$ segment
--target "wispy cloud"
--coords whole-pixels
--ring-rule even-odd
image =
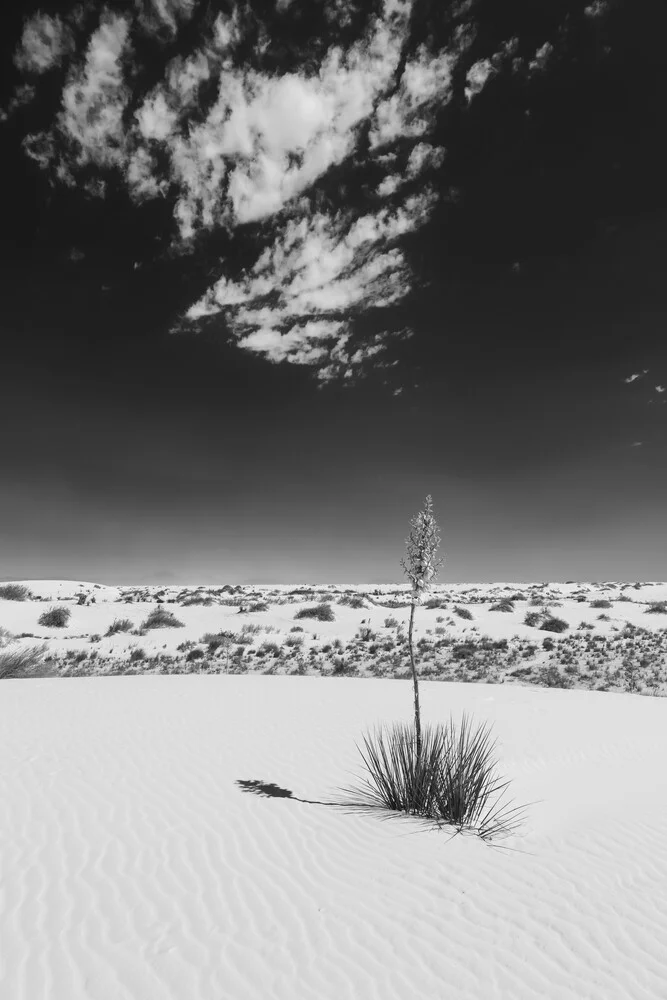
[[[138,22],[143,31],[152,36],[159,38],[161,31],[165,36],[173,38],[176,34],[180,23],[185,23],[191,18],[196,4],[196,0],[135,0]]]
[[[236,55],[248,32],[247,8],[239,2],[209,24],[196,50],[168,61],[162,79],[128,112],[138,68],[132,42],[134,32],[173,38],[194,13],[195,0],[138,0],[121,15],[105,8],[84,52],[71,61],[61,96],[61,107],[51,127],[26,136],[25,152],[62,184],[74,185],[82,169],[97,168],[86,182],[88,192],[103,198],[111,172],[121,177],[136,203],[168,194],[174,199],[174,250],[190,248],[204,232],[223,228],[231,237],[241,226],[256,239],[256,261],[238,276],[221,260],[209,289],[180,317],[175,329],[218,315],[241,348],[274,361],[314,366],[320,382],[350,377],[385,349],[391,338],[388,328],[361,342],[354,334],[354,319],[370,310],[386,309],[407,296],[413,284],[403,240],[430,219],[438,199],[428,179],[446,163],[445,150],[433,140],[437,112],[450,100],[453,69],[469,41],[462,35],[451,51],[408,47],[414,0],[386,0],[354,43],[333,43],[315,67],[307,62],[281,73]],[[39,15],[16,51],[22,69],[53,65],[71,52],[71,33],[62,22]],[[353,172],[373,168],[377,181],[353,210],[342,192],[319,184],[343,163]],[[359,11],[356,5],[338,0],[325,6],[331,26],[348,26]],[[280,22],[287,24],[294,11],[288,0],[279,0]],[[198,97],[203,84],[216,87],[202,112]],[[264,35],[259,56],[271,43]]]
[[[73,35],[69,26],[59,16],[52,17],[40,11],[25,23],[21,41],[15,52],[14,61],[17,68],[23,72],[40,75],[60,65],[73,50],[74,44]]]

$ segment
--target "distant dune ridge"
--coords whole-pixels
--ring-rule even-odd
[[[91,674],[208,672],[403,677],[409,666],[406,633],[410,598],[409,585],[314,584],[271,586],[243,586],[227,583],[216,586],[107,586],[89,582],[32,580],[0,584],[0,625],[4,630],[4,652],[40,648],[40,672],[72,677]],[[446,681],[532,684],[660,695],[667,693],[667,583],[504,583],[492,584],[444,584],[434,586],[420,608],[415,627],[420,677]]]

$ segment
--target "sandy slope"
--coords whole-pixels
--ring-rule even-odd
[[[358,1000],[553,998],[557,1000],[665,1000],[667,984],[667,701],[631,695],[485,685],[423,684],[422,699],[425,719],[459,718],[462,709],[494,724],[502,767],[517,801],[543,800],[530,807],[524,832],[503,843],[516,851],[489,848],[473,837],[453,838],[404,818],[386,821],[324,805],[361,770],[355,743],[373,722],[411,718],[410,682],[342,678],[194,675],[24,680],[6,680],[0,687],[0,992],[3,1000]],[[294,797],[261,797],[242,790],[239,780],[274,782]]]
[[[52,671],[72,675],[125,672],[133,653],[145,658],[135,672],[167,672],[184,667],[187,651],[196,646],[206,672],[223,669],[238,672],[264,671],[273,659],[277,673],[296,672],[297,652],[285,644],[297,625],[303,641],[301,655],[305,673],[325,673],[337,652],[361,675],[397,673],[408,662],[405,648],[394,662],[408,618],[406,586],[325,585],[293,593],[294,587],[243,587],[231,593],[215,587],[108,587],[98,584],[61,580],[28,580],[31,598],[23,601],[0,598],[0,646],[6,629],[16,645],[32,647],[44,642]],[[564,679],[576,687],[619,687],[623,690],[645,690],[650,694],[667,694],[667,584],[594,583],[552,584],[454,584],[433,588],[434,606],[419,608],[414,635],[431,646],[420,649],[423,671],[448,680],[463,680],[463,665],[452,662],[442,643],[476,642],[482,638],[511,644],[509,658],[497,652],[479,673],[494,681],[524,682],[525,666],[532,667],[531,683],[542,666],[577,667],[574,675]],[[222,649],[211,655],[204,636],[224,631],[231,635],[234,651],[243,655],[235,662],[222,664]],[[565,623],[565,632],[555,635],[525,620],[542,605]],[[175,614],[179,627],[143,629],[149,615],[159,607]],[[333,621],[296,617],[306,607],[324,599],[332,605]],[[38,624],[41,613],[53,607],[64,609],[71,615],[64,628]],[[637,671],[638,685],[630,684],[622,675],[629,657]],[[510,613],[497,611],[497,601],[518,593]],[[127,631],[106,634],[116,619],[127,620]],[[256,655],[265,643],[275,644],[276,652]],[[349,605],[349,594],[363,598],[360,608]],[[543,648],[544,637],[559,647],[552,653]],[[655,602],[662,604],[659,614],[647,613]],[[208,600],[208,605],[191,603],[194,597]],[[344,644],[337,650],[330,645],[337,640]],[[593,649],[587,639],[601,640]],[[472,670],[470,679],[482,679]]]

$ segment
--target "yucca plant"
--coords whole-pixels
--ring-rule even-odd
[[[496,776],[495,741],[491,742],[488,725],[480,725],[474,730],[464,713],[459,731],[450,717],[450,724],[423,727],[421,755],[415,752],[415,730],[411,724],[396,723],[387,732],[377,728],[372,736],[364,736],[364,749],[358,747],[368,775],[359,785],[341,790],[350,797],[338,804],[361,809],[375,808],[420,817],[430,821],[438,827],[449,826],[458,831],[474,832],[486,842],[515,833],[522,821],[525,807],[502,802],[509,783]]]
[[[44,656],[47,650],[47,643],[38,646],[28,647],[16,647],[6,646],[0,650],[0,679],[13,679],[33,677],[51,673],[51,670],[44,667]]]

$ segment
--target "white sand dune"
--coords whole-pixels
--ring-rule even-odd
[[[530,805],[523,830],[494,850],[476,838],[427,829],[418,820],[349,812],[327,804],[363,770],[355,742],[377,722],[412,718],[409,681],[347,678],[185,675],[7,680],[0,685],[0,994],[4,1000],[413,1000],[417,998],[599,1000],[665,1000],[667,982],[667,701],[627,694],[453,683],[421,684],[423,719],[442,722],[465,711],[493,725],[502,775],[512,780],[512,798]],[[263,781],[291,791],[293,796],[251,794],[238,781]]]

